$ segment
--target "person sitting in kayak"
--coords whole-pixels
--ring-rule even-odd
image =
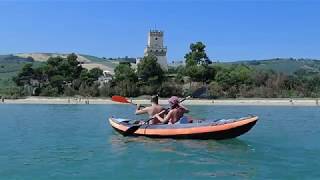
[[[172,96],[168,101],[171,109],[170,109],[168,113],[164,118],[160,116],[162,115],[164,111],[161,112],[153,116],[155,118],[163,123],[174,124],[180,120],[183,117],[184,113],[188,113],[189,111],[187,108],[180,104],[179,98],[175,96]]]
[[[151,119],[155,114],[162,112],[165,109],[160,105],[158,103],[158,95],[155,95],[151,97],[151,106],[142,108],[140,104],[137,104],[137,107],[135,113],[136,115],[145,114],[147,113]],[[156,124],[161,122],[156,118],[155,118],[148,123],[152,124]]]

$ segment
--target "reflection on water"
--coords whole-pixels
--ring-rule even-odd
[[[203,152],[209,153],[219,151],[223,151],[233,149],[240,152],[239,153],[251,151],[255,150],[243,140],[237,139],[224,140],[220,141],[212,140],[179,140],[173,139],[151,138],[141,136],[137,137],[125,137],[118,133],[113,133],[108,138],[110,143],[113,149],[118,152],[120,149],[124,149],[130,145],[130,143],[143,145],[151,150],[155,146],[157,150],[167,152],[169,151],[172,152],[178,151],[181,149],[188,149],[188,151],[194,151],[198,152],[200,150]],[[161,147],[160,150],[158,147]]]
[[[152,154],[151,159],[155,157],[159,158],[164,157],[160,164],[164,163],[168,166],[182,167],[185,166],[199,169],[196,171],[190,171],[190,175],[200,177],[224,177],[228,176],[242,178],[247,178],[252,176],[256,171],[256,166],[250,165],[249,158],[255,151],[246,141],[238,139],[225,140],[221,141],[211,140],[186,140],[164,139],[141,137],[125,137],[118,133],[114,133],[108,137],[109,142],[111,146],[112,152],[120,156],[131,151],[138,152],[139,155],[143,155]],[[225,168],[221,169],[221,167],[225,167],[236,166],[240,168],[232,169]],[[157,164],[158,159],[153,163]]]

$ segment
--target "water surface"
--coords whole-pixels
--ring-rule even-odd
[[[107,123],[107,117],[114,115],[125,118],[135,118],[132,114],[134,107],[123,105],[0,105],[0,179],[69,179],[206,179],[210,178],[237,179],[320,179],[319,167],[320,153],[320,107],[312,107],[222,106],[189,106],[193,116],[200,118],[232,118],[255,114],[259,115],[260,119],[254,128],[248,133],[236,139],[220,141],[210,140],[184,140],[158,139],[123,137],[113,130]]]

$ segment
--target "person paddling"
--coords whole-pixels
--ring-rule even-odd
[[[161,111],[161,112],[154,115],[153,117],[162,122],[163,123],[174,124],[180,120],[183,117],[184,113],[188,113],[189,111],[188,109],[181,104],[180,103],[179,98],[175,96],[172,96],[168,101],[171,109],[169,111],[167,115],[163,118],[160,116],[162,115],[164,111]]]
[[[151,106],[143,108],[142,109],[140,104],[137,104],[137,107],[135,113],[137,115],[144,114],[148,114],[151,119],[154,115],[159,113],[163,111],[165,109],[160,105],[158,103],[158,95],[155,95],[151,97]],[[151,124],[155,124],[160,123],[160,122],[156,117],[149,122]],[[161,117],[160,115],[159,117]]]

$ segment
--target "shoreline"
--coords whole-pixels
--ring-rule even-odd
[[[233,106],[231,105],[239,106],[243,105],[254,106],[320,106],[320,100],[317,98],[298,98],[294,99],[286,98],[243,98],[239,99],[189,99],[182,102],[186,105],[228,105]],[[5,99],[4,102],[0,102],[0,106],[2,104],[123,104],[121,103],[114,102],[109,98],[94,98],[60,97],[28,97],[24,99]],[[132,99],[133,103],[140,104],[150,104],[150,101],[147,99]],[[159,100],[159,104],[166,105],[168,100],[162,98]]]

